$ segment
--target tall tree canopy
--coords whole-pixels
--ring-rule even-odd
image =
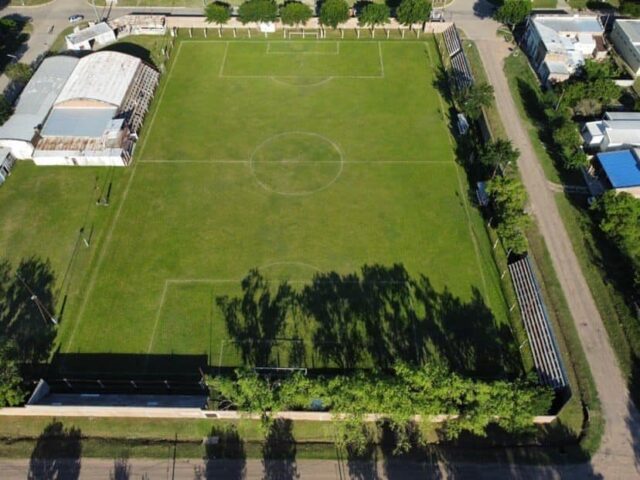
[[[426,22],[429,18],[432,10],[432,3],[428,0],[402,0],[396,12],[397,20],[402,24],[408,26],[418,23]]]
[[[278,7],[274,0],[248,0],[240,5],[238,12],[238,19],[244,24],[252,22],[272,22],[276,20],[278,15]]]
[[[459,105],[469,117],[475,120],[479,119],[482,114],[482,109],[489,106],[493,100],[493,87],[486,83],[474,83],[474,84],[456,92],[456,98]]]
[[[521,254],[527,251],[527,243],[524,231],[531,221],[525,211],[525,207],[527,199],[526,191],[523,185],[517,178],[508,176],[498,176],[489,181],[487,187],[487,191],[492,201],[497,222],[497,232],[501,239],[506,249],[511,251],[517,254]]]
[[[499,139],[485,144],[480,153],[480,162],[486,169],[492,173],[499,167],[505,168],[508,165],[515,164],[520,154],[519,150],[513,147],[512,143],[509,140]]]
[[[205,8],[205,15],[207,23],[212,23],[216,24],[220,26],[227,23],[230,18],[231,12],[230,6],[227,4],[222,2],[217,1],[209,4]]]
[[[532,8],[532,2],[528,0],[505,0],[503,4],[496,11],[494,15],[496,20],[509,26],[512,28],[517,25],[523,22],[530,13]]]
[[[349,6],[345,0],[327,0],[322,3],[320,10],[319,19],[321,24],[335,29],[339,24],[343,23],[349,19]]]
[[[368,26],[372,28],[372,34],[376,26],[384,24],[388,22],[390,14],[390,10],[388,6],[384,4],[374,3],[368,3],[362,10],[359,17],[359,21],[360,25]]]
[[[313,13],[310,7],[307,5],[298,1],[289,1],[280,8],[280,16],[283,24],[292,26],[305,24],[311,17]]]

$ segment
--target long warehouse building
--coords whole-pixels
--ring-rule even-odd
[[[117,52],[105,51],[91,54],[80,59],[66,56],[56,56],[45,59],[28,84],[20,97],[14,114],[0,129],[0,145],[9,148],[15,157],[21,159],[31,158],[38,165],[125,166],[130,163],[138,132],[147,111],[159,78],[159,73],[136,57]]]

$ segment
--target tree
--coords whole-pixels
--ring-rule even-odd
[[[264,23],[276,21],[278,14],[278,7],[274,0],[248,0],[240,5],[238,12],[238,19],[244,24],[252,22],[259,22]]]
[[[640,17],[640,3],[636,0],[625,0],[621,1],[620,12],[625,15],[633,17]]]
[[[12,108],[10,103],[6,99],[5,95],[0,95],[0,125],[4,124],[10,117],[12,112]]]
[[[0,408],[5,407],[19,405],[23,401],[25,393],[22,387],[22,378],[18,366],[11,353],[12,348],[9,343],[3,343],[7,341],[0,338]]]
[[[498,176],[488,182],[487,191],[492,201],[497,222],[497,232],[501,239],[505,248],[513,253],[520,254],[526,252],[527,248],[526,238],[524,232],[531,221],[525,211],[525,207],[527,199],[525,189],[521,182],[515,177],[503,176]]]
[[[483,108],[488,107],[493,100],[493,87],[486,83],[475,83],[470,86],[456,92],[457,101],[469,118],[476,120],[478,120],[482,114]]]
[[[494,15],[496,20],[507,25],[512,29],[517,25],[523,22],[530,13],[532,8],[531,2],[527,0],[505,0],[501,7],[497,9]]]
[[[306,24],[305,23],[310,19],[313,14],[311,8],[307,5],[297,1],[289,1],[280,8],[280,16],[283,24],[293,26]]]
[[[370,26],[373,38],[375,35],[375,26],[384,24],[388,22],[390,13],[390,10],[388,6],[384,4],[374,3],[368,3],[362,10],[359,17],[359,24],[361,25]]]
[[[343,23],[349,19],[349,6],[345,0],[327,0],[322,3],[320,10],[319,19],[321,24],[335,29],[339,24]]]
[[[19,63],[12,63],[6,68],[5,73],[10,79],[22,84],[26,84],[29,80],[33,74],[33,70],[28,64],[17,62]]]
[[[618,247],[637,264],[640,265],[640,200],[625,192],[618,193],[614,191],[607,191],[592,208],[597,212],[599,219],[599,227]]]
[[[207,5],[205,8],[205,15],[207,23],[213,23],[218,25],[218,31],[220,37],[221,35],[222,25],[226,24],[230,18],[231,12],[229,4],[217,1]]]
[[[480,163],[488,170],[494,172],[500,167],[504,168],[508,165],[515,164],[520,154],[519,150],[513,147],[512,143],[507,140],[499,139],[485,144],[480,153]]]
[[[402,0],[396,12],[397,20],[402,24],[410,27],[411,29],[414,24],[426,22],[429,18],[432,10],[432,3],[428,0]]]

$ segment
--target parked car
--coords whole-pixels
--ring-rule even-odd
[[[71,15],[68,19],[69,23],[75,23],[84,20],[84,15],[78,14],[74,14],[76,15]]]

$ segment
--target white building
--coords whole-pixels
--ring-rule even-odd
[[[37,165],[125,166],[129,164],[137,136],[159,78],[159,74],[136,57],[117,52],[103,51],[86,56],[79,60],[69,57],[51,57],[44,61],[56,63],[58,59],[71,60],[63,75],[55,77],[58,82],[55,89],[50,88],[51,80],[45,84],[50,94],[37,96],[30,92],[40,91],[38,77],[40,68],[24,90],[28,92],[26,105],[22,95],[17,109],[21,112],[14,121],[15,114],[0,130],[0,146],[10,147],[13,155],[19,158],[32,158]],[[37,110],[38,114],[31,117],[24,113],[27,107]],[[53,75],[47,74],[43,78],[50,79]]]
[[[606,50],[604,42],[604,29],[598,16],[592,15],[541,15],[531,15],[527,23],[527,27],[524,39],[524,48],[531,60],[532,65],[543,83],[552,83],[566,81],[588,59],[601,59],[606,57]]]
[[[610,34],[610,39],[616,50],[625,61],[636,77],[640,76],[640,20],[636,19],[616,19],[613,25],[613,28]]]
[[[640,147],[640,112],[606,112],[602,120],[585,123],[581,131],[584,141],[585,148],[602,152],[635,147]]]
[[[65,37],[67,49],[76,51],[87,50],[92,50],[94,46],[99,47],[115,41],[116,37],[114,30],[105,22],[95,24],[91,24],[89,27],[82,29],[78,29]]]

